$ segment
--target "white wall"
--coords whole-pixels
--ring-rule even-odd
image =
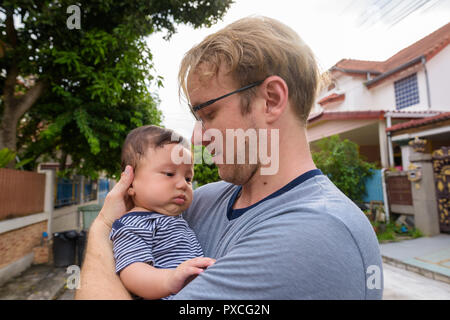
[[[348,111],[381,110],[395,106],[395,97],[393,89],[393,84],[390,83],[381,85],[370,90],[363,84],[368,80],[366,78],[358,77],[353,77],[344,75],[336,79],[336,88],[330,91],[322,91],[317,101],[333,93],[345,93],[345,100],[340,102],[332,103],[328,104],[323,107],[325,110],[336,111]],[[315,111],[320,107],[317,103]]]
[[[395,110],[395,95],[394,84],[390,81],[386,81],[377,86],[376,86],[371,89],[365,89],[370,92],[371,98],[371,102],[373,106],[374,110]]]
[[[410,75],[414,73],[406,73],[405,75],[395,79],[381,83],[381,84],[370,89],[373,97],[374,104],[384,110],[396,110],[395,89],[394,82]],[[422,66],[417,66],[416,69],[418,86],[419,96],[419,103],[405,108],[402,108],[401,111],[419,111],[428,110],[426,83],[425,73],[424,72]]]
[[[361,110],[362,107],[366,108],[366,107],[370,106],[370,99],[371,101],[370,93],[366,92],[367,90],[364,85],[365,78],[352,77],[344,75],[345,76],[341,76],[335,80],[336,85],[334,89],[327,91],[326,89],[321,92],[317,100],[318,101],[322,100],[321,99],[334,93],[338,94],[345,93],[345,100],[333,103],[326,104],[323,108],[326,110],[346,111]],[[316,103],[316,108],[313,110],[320,110],[320,105]]]
[[[449,93],[450,89],[450,45],[447,45],[447,47],[441,51],[426,64],[429,79],[430,87],[430,92],[432,108],[438,110],[446,110],[450,111],[450,97]]]

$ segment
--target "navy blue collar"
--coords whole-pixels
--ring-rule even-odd
[[[133,211],[125,214],[120,218],[114,221],[113,226],[111,226],[115,229],[118,229],[124,225],[121,221],[122,218],[133,216],[143,216],[155,218],[164,217],[172,217],[177,218],[181,217],[181,214],[176,216],[170,216],[166,215],[153,211]]]
[[[232,208],[243,186],[238,186],[234,192],[228,204],[227,211],[227,216],[228,220],[232,220],[238,218],[247,211],[255,207],[265,201],[276,197],[292,189],[307,180],[315,176],[323,174],[320,169],[314,169],[304,173],[293,180],[280,189],[271,194],[265,198],[250,206],[245,208],[235,209]]]

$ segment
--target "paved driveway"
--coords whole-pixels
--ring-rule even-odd
[[[450,300],[450,284],[428,278],[413,272],[398,268],[388,264],[383,264],[384,284],[384,289],[383,300]]]

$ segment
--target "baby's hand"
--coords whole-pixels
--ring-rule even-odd
[[[208,267],[215,263],[215,259],[204,257],[198,257],[186,261],[180,264],[171,274],[168,279],[168,287],[171,293],[174,294],[178,293],[183,287],[201,273]]]

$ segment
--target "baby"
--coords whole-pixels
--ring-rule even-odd
[[[134,208],[119,219],[114,222],[110,236],[113,243],[113,250],[116,263],[116,272],[127,289],[137,297],[148,299],[169,299],[186,285],[189,281],[215,262],[214,259],[203,257],[203,252],[194,233],[180,214],[188,208],[192,201],[193,194],[192,190],[193,164],[190,146],[185,140],[171,130],[150,125],[137,128],[129,133],[124,143],[122,151],[122,170],[129,164],[134,168],[134,180],[127,193],[134,202]],[[180,154],[181,149],[186,161],[176,165],[172,158],[172,152]]]

